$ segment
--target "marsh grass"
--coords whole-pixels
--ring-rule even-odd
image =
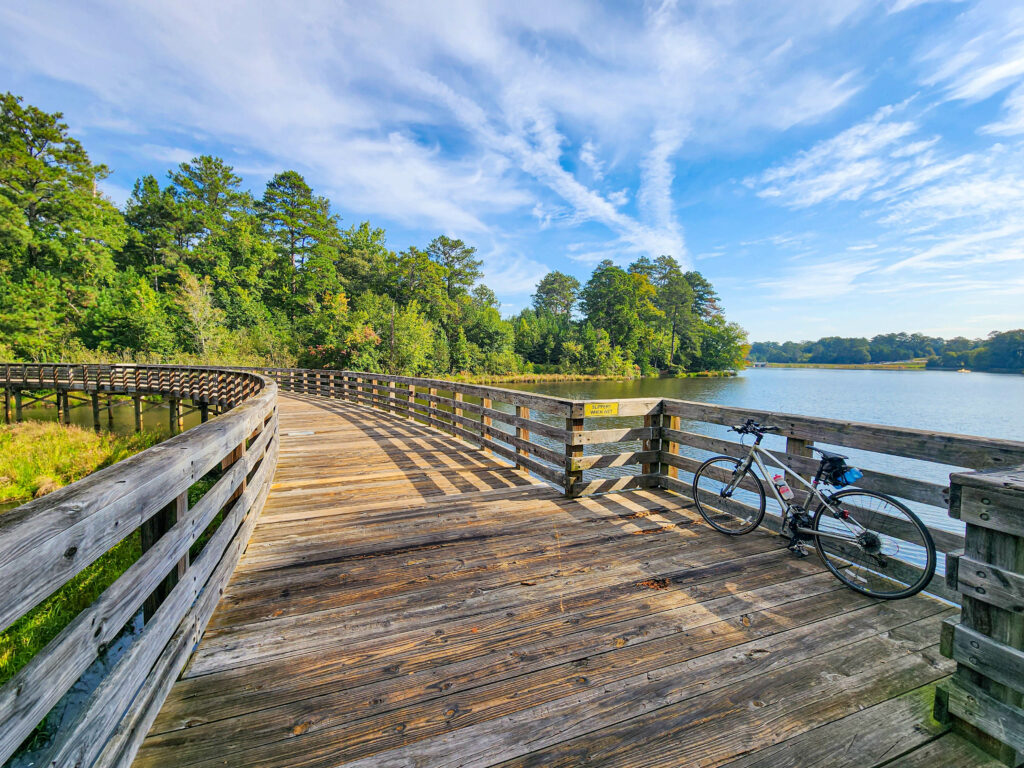
[[[0,426],[0,501],[11,502],[26,501],[78,480],[90,473],[142,450],[158,441],[160,436],[147,433],[128,435],[99,434],[76,427],[44,422],[25,422],[16,425]],[[0,634],[0,686],[7,681],[122,574],[141,555],[140,533],[135,532],[97,560]]]
[[[159,440],[159,436],[146,432],[128,435],[97,433],[74,426],[65,426],[52,422],[30,421],[11,425],[0,425],[0,503],[22,502],[38,497],[76,481],[95,471],[149,447]]]

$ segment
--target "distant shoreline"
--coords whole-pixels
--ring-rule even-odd
[[[938,367],[929,367],[923,362],[893,363],[838,364],[784,363],[769,363],[757,366],[748,363],[747,369],[760,368],[796,368],[819,369],[856,370],[907,370],[957,372],[962,369]],[[1024,370],[1008,369],[966,369],[965,372],[991,373],[1017,375],[1024,374]]]
[[[828,369],[871,370],[926,370],[925,362],[915,362],[893,363],[836,364],[788,363],[774,363],[770,362],[765,365],[756,367],[778,368],[805,368]],[[747,368],[754,368],[755,366],[748,364]]]

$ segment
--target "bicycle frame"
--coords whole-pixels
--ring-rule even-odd
[[[724,488],[722,494],[732,494],[743,475],[755,463],[769,486],[773,495],[782,509],[781,530],[785,531],[788,518],[794,505],[784,499],[781,495],[761,457],[762,454],[783,469],[786,474],[794,478],[808,490],[803,511],[809,511],[812,501],[816,499],[834,512],[836,511],[830,502],[817,488],[817,478],[813,481],[809,482],[770,451],[756,442],[749,446],[747,457],[738,465],[734,475],[734,480]],[[810,528],[796,527],[797,532],[849,542],[855,542],[858,534],[866,530],[850,517],[835,513],[836,518],[844,523],[851,532],[850,537],[833,532],[817,531]],[[857,528],[849,525],[851,521]]]

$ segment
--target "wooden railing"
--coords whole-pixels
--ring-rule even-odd
[[[282,390],[345,400],[402,415],[448,432],[508,460],[563,489],[569,497],[644,487],[660,487],[691,496],[693,473],[706,457],[716,454],[739,455],[743,448],[725,428],[750,418],[780,427],[780,437],[765,442],[794,470],[810,476],[818,465],[809,448],[816,444],[854,453],[853,463],[865,472],[857,486],[886,493],[906,502],[925,519],[940,553],[955,553],[964,547],[964,535],[955,525],[940,527],[933,522],[946,516],[949,473],[964,469],[989,470],[1024,465],[1024,442],[942,433],[670,399],[575,400],[495,387],[363,372],[296,369],[260,369],[261,373],[276,380]],[[958,603],[959,593],[948,586],[941,572],[932,581],[928,591]],[[778,531],[781,519],[770,508],[764,524]],[[896,538],[907,535],[894,518],[888,532]],[[896,461],[900,469],[887,468]]]
[[[155,394],[176,402],[189,401],[206,415],[213,409],[224,414],[58,491],[0,515],[0,630],[4,630],[126,538],[140,531],[141,556],[0,689],[0,764],[9,758],[49,711],[116,639],[124,640],[123,627],[134,623],[135,632],[119,657],[106,659],[106,671],[70,725],[65,725],[34,764],[53,766],[128,766],[172,684],[197,643],[246,544],[267,495],[278,455],[275,382],[253,373],[213,368],[131,365],[4,365],[1,372],[6,401],[25,392]]]

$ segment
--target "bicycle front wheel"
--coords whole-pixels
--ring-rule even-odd
[[[919,518],[903,504],[883,494],[853,489],[834,494],[828,504],[819,505],[813,520],[813,544],[826,567],[850,588],[863,594],[884,599],[899,599],[915,595],[928,585],[936,568],[936,550],[930,534]]]
[[[759,477],[749,469],[742,470],[743,461],[727,456],[716,456],[704,462],[696,471],[693,482],[693,499],[700,514],[715,529],[730,535],[742,535],[756,529],[765,514],[766,498],[764,487]]]

